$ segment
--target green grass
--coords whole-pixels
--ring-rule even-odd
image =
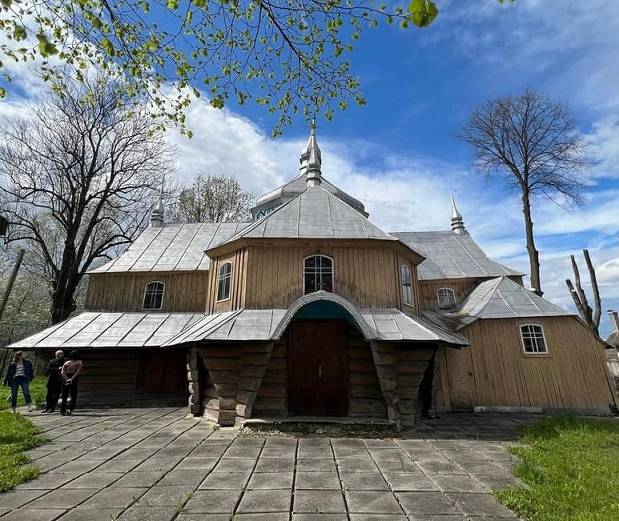
[[[545,419],[522,432],[522,446],[511,449],[521,460],[515,471],[516,476],[526,483],[529,488],[508,489],[495,493],[500,501],[528,521],[619,521],[619,497],[617,493],[619,482],[619,422],[612,420],[591,420],[566,416]]]
[[[34,425],[26,418],[20,415],[7,412],[0,412],[0,492],[10,489],[39,475],[39,471],[36,467],[25,465],[30,460],[23,452],[41,445],[45,440],[40,434],[40,429]]]
[[[46,385],[47,379],[43,376],[38,376],[31,381],[29,388],[32,399],[34,405],[40,405],[45,403],[46,391],[47,393]],[[10,409],[10,388],[4,387],[2,390],[4,394],[0,395],[0,410]],[[18,390],[18,406],[23,406],[25,403],[21,389]]]

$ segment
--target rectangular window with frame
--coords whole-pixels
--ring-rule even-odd
[[[534,324],[526,324],[519,327],[522,341],[523,349],[526,354],[547,354],[548,352],[547,346],[542,326]]]

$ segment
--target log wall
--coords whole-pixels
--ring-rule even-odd
[[[607,411],[610,403],[615,403],[606,368],[603,346],[586,327],[575,317],[546,317],[527,319],[480,320],[460,331],[471,340],[471,346],[457,353],[449,351],[449,356],[441,355],[442,391],[438,402],[443,409],[452,410],[470,409],[475,406],[507,406],[600,411]],[[522,347],[519,326],[528,323],[543,325],[548,351],[548,355],[525,354]]]
[[[143,404],[180,405],[187,402],[187,384],[185,378],[185,366],[184,353],[180,351],[164,353],[153,350],[133,350],[112,349],[104,350],[80,351],[84,366],[79,378],[78,405],[84,404],[105,406],[122,405],[130,406]],[[157,371],[157,367],[162,367],[163,371]],[[151,368],[150,372],[144,369]]]
[[[168,312],[193,312],[200,313],[204,312],[208,285],[208,271],[197,271],[195,272],[137,273],[117,273],[101,274],[97,273],[89,275],[89,282],[85,306],[87,311],[115,311],[119,312],[142,311],[144,293],[146,284],[153,281],[159,281],[165,283],[165,292],[161,311]]]

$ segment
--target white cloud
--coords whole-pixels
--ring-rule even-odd
[[[502,4],[496,1],[478,2],[463,2],[459,0],[448,0],[441,3],[441,13],[429,42],[446,41],[451,43],[450,49],[455,53],[462,53],[471,60],[484,62],[491,66],[497,83],[516,80],[533,81],[532,85],[550,90],[558,96],[577,100],[584,106],[603,110],[619,108],[619,92],[615,87],[619,82],[619,68],[614,66],[619,45],[619,10],[614,2],[606,0],[591,0],[587,2],[575,2],[571,0],[519,0]]]

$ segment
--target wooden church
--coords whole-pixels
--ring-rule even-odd
[[[80,387],[87,400],[106,404],[177,403],[188,400],[190,411],[224,425],[242,424],[247,419],[288,419],[322,417],[386,421],[400,428],[412,425],[417,415],[470,410],[571,410],[604,413],[615,405],[601,343],[576,316],[523,288],[523,274],[490,259],[472,239],[454,202],[450,231],[386,233],[370,221],[362,203],[324,179],[320,152],[314,129],[302,154],[300,174],[287,184],[259,198],[250,223],[165,224],[162,203],[152,210],[150,225],[123,255],[90,272],[86,311],[9,347],[42,351],[79,350],[85,365]]]

